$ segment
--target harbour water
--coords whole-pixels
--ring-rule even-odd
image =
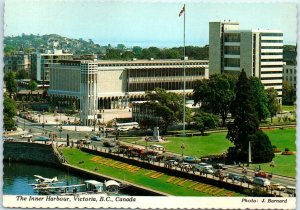
[[[89,177],[83,177],[77,174],[71,173],[62,169],[52,167],[43,165],[32,164],[24,163],[8,162],[4,162],[3,169],[3,195],[39,195],[33,188],[30,184],[35,183],[35,179],[34,175],[39,175],[48,178],[52,178],[56,176],[61,183],[62,186],[67,185],[82,184],[85,180],[92,179]],[[101,179],[97,181],[102,181]],[[121,191],[120,193],[124,195]]]

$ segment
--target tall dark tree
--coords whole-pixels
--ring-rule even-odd
[[[268,100],[267,95],[264,89],[264,87],[259,78],[255,77],[251,77],[250,80],[251,83],[254,96],[255,108],[257,112],[258,116],[260,122],[268,117],[269,117],[270,113],[268,107]]]
[[[251,83],[246,74],[243,69],[238,80],[235,88],[235,92],[236,96],[231,106],[231,112],[234,122],[228,124],[228,131],[227,138],[236,146],[230,149],[228,155],[239,161],[246,162],[247,160],[247,155],[248,147],[250,139],[249,137],[257,132],[259,128],[259,122],[256,110],[255,109],[255,105]]]
[[[209,80],[198,81],[194,89],[193,96],[194,104],[201,103],[201,107],[204,111],[213,113],[221,116],[222,120],[222,126],[225,126],[226,119],[230,109],[230,105],[234,97],[234,90],[235,80],[233,76],[225,74],[215,74],[211,76]]]
[[[277,91],[273,88],[269,88],[266,90],[268,101],[268,108],[270,113],[271,121],[272,122],[273,117],[276,116],[277,112],[280,110],[280,106],[278,102],[278,95]]]
[[[250,136],[252,156],[252,162],[254,163],[271,162],[274,157],[275,157],[271,143],[268,136],[261,130],[258,130],[256,133],[251,136]]]
[[[10,97],[13,96],[11,95],[17,91],[17,84],[15,78],[15,74],[12,72],[7,72],[9,73],[5,74],[4,79],[7,91],[8,91]]]
[[[286,81],[283,81],[283,83],[282,88],[283,86],[282,95],[282,104],[287,105],[293,105],[296,99],[296,91],[292,85],[292,84]]]

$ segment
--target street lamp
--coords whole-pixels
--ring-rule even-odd
[[[185,147],[183,142],[181,145],[181,149],[182,157],[183,159],[183,151]]]

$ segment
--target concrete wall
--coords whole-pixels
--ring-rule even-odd
[[[104,96],[109,93],[116,93],[116,95],[121,94],[122,94],[127,91],[126,89],[127,79],[126,74],[124,70],[124,68],[120,67],[119,69],[107,70],[102,70],[98,71],[98,95],[102,95]]]
[[[211,75],[217,73],[221,73],[221,29],[221,23],[219,22],[210,22],[209,25],[209,74]]]
[[[16,142],[9,142],[5,141],[3,145],[3,152],[4,160],[28,162],[37,162],[45,164],[58,166],[60,163],[58,156],[55,153],[51,145],[48,145],[36,143]]]
[[[253,68],[252,60],[253,62],[252,55],[253,48],[252,39],[252,32],[241,32],[240,49],[240,68],[241,70],[244,69],[248,77],[253,76]]]

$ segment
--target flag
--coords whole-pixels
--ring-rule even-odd
[[[179,18],[185,11],[185,4],[179,14]]]

